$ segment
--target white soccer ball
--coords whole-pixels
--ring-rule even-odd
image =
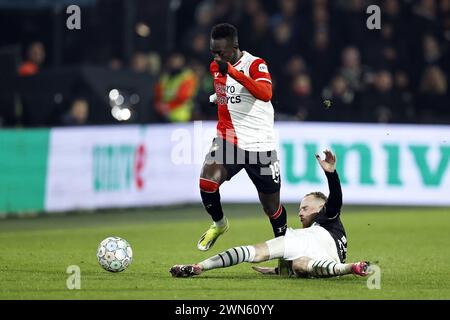
[[[119,237],[112,236],[114,237],[108,237],[101,242],[97,250],[97,258],[99,263],[102,267],[104,269],[111,272],[120,272],[124,270],[131,264],[132,260],[132,249],[130,245],[126,240]]]

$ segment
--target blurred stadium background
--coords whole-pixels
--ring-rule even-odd
[[[81,238],[79,246],[87,248],[111,233],[119,233],[145,251],[145,230],[137,226],[142,223],[154,231],[151,215],[167,218],[167,230],[186,227],[186,214],[195,215],[191,226],[178,230],[189,244],[163,243],[162,248],[177,247],[176,254],[193,260],[204,256],[194,251],[197,238],[210,221],[200,204],[198,178],[203,158],[215,133],[217,113],[207,100],[213,89],[209,68],[209,34],[211,26],[220,22],[228,22],[238,26],[240,48],[267,60],[274,84],[273,104],[279,140],[282,180],[282,200],[290,205],[290,225],[296,225],[296,204],[304,193],[317,189],[327,192],[326,184],[311,155],[327,147],[337,152],[346,205],[363,205],[348,211],[368,213],[364,225],[379,216],[398,221],[393,233],[410,228],[416,230],[420,224],[402,225],[398,216],[407,217],[402,206],[423,206],[412,212],[428,211],[431,222],[428,232],[442,245],[449,246],[449,236],[435,231],[449,227],[450,185],[450,97],[448,85],[450,69],[450,0],[394,0],[376,1],[354,0],[202,0],[172,0],[168,1],[120,0],[0,0],[0,216],[10,218],[0,221],[4,241],[21,251],[26,247],[24,232],[29,231],[44,243],[63,243],[62,247],[33,248],[48,255],[71,245],[63,240],[69,226],[59,218],[73,222],[77,215],[47,217],[42,213],[100,212],[74,222],[73,236]],[[246,230],[217,246],[219,250],[228,246],[270,238],[270,228],[262,213],[255,190],[246,175],[242,173],[221,188],[222,198],[226,204],[235,220],[243,213],[243,224],[268,227],[246,239]],[[138,278],[166,276],[166,267],[179,261],[159,250],[154,256],[146,255],[146,268],[156,261],[161,273],[140,274]],[[12,281],[0,297],[39,298],[44,283],[18,289]],[[449,291],[438,291],[447,262],[442,260],[442,269],[435,279],[437,291],[413,291],[410,297],[419,299],[424,292],[430,297],[450,297]],[[368,5],[381,7],[381,29],[369,30],[366,26]],[[81,29],[69,30],[66,25],[68,5],[81,7]],[[375,245],[380,238],[372,234],[373,247],[385,251],[389,243]],[[16,220],[12,218],[23,215],[44,215],[37,219]],[[114,216],[111,211],[130,216],[129,223]],[[362,238],[373,230],[349,230]],[[63,257],[58,268],[63,271],[71,257]],[[396,249],[391,247],[385,261],[396,258]],[[10,256],[10,261],[22,261],[23,271],[32,267],[18,258]],[[356,228],[361,227],[353,215],[348,221]],[[39,232],[45,229],[64,232],[59,235]],[[37,265],[37,271],[53,267],[48,264]],[[20,282],[23,275],[19,272],[10,278]],[[162,298],[189,297],[170,293]],[[364,256],[362,246],[356,246],[359,258]],[[84,251],[75,249],[74,257],[82,257]],[[322,102],[328,99],[333,103],[329,109]],[[164,109],[164,104],[172,105],[171,113]],[[385,293],[382,298],[402,297]],[[398,250],[409,251],[408,243]],[[354,288],[347,286],[349,299]],[[167,283],[155,285],[162,291]],[[189,112],[174,113],[179,107]],[[51,289],[58,291],[62,282]],[[374,257],[381,253],[371,249]],[[181,225],[173,226],[179,217]],[[315,299],[328,296],[315,294]],[[383,209],[386,204],[397,207]]]
[[[211,1],[176,0],[166,1],[123,0],[35,1],[30,0],[12,1],[1,0],[0,41],[2,58],[1,125],[7,127],[43,127],[76,124],[156,123],[169,120],[158,112],[155,85],[163,74],[179,75],[182,70],[189,70],[192,74],[185,76],[192,87],[185,99],[193,106],[190,118],[172,119],[178,121],[216,119],[216,111],[209,106],[207,98],[212,90],[208,68],[211,57],[209,50],[209,34],[212,24],[227,21],[239,27],[240,47],[264,58],[268,62],[275,85],[274,103],[278,120],[450,124],[448,90],[450,27],[450,1],[417,0],[351,1],[260,0],[238,1],[215,0]],[[371,4],[378,4],[382,12],[382,27],[379,31],[366,29],[366,7]],[[66,26],[66,9],[72,3],[81,7],[81,30],[69,30]],[[130,112],[112,113],[108,93],[115,85],[122,93],[120,109],[128,108]],[[88,105],[87,119],[82,115],[65,116],[77,98],[84,98]],[[333,99],[333,112],[322,109],[322,99]]]

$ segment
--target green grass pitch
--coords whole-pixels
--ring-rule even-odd
[[[213,270],[193,278],[172,278],[168,271],[172,265],[197,262],[230,247],[261,242],[273,237],[270,225],[259,205],[225,205],[224,209],[230,221],[230,230],[216,242],[215,246],[208,252],[199,252],[196,247],[197,239],[211,223],[203,207],[197,206],[111,211],[62,215],[50,215],[34,218],[9,218],[0,220],[0,241],[2,250],[0,256],[0,299],[169,299],[173,300],[196,299],[274,299],[450,299],[450,209],[444,208],[344,207],[342,218],[348,237],[348,261],[367,260],[375,262],[381,268],[381,288],[369,290],[364,279],[351,275],[338,278],[311,279],[282,278],[275,276],[265,276],[255,273],[247,262],[235,267]],[[109,235],[117,235],[129,241],[134,251],[133,264],[122,273],[110,273],[103,270],[96,261],[96,250],[100,241]],[[69,265],[78,265],[81,270],[81,290],[70,290],[65,286],[68,275],[65,271]],[[289,225],[297,227],[296,205],[288,205]],[[274,260],[263,264],[270,266],[277,265]]]

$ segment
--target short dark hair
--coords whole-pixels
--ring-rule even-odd
[[[322,192],[316,191],[315,192],[311,192],[305,195],[305,197],[308,196],[314,196],[316,198],[324,200],[325,204],[327,201],[327,197]]]
[[[230,40],[233,44],[237,46],[238,44],[238,33],[236,27],[228,23],[223,23],[215,25],[212,29],[211,34],[211,38],[215,40],[218,39],[225,39]]]

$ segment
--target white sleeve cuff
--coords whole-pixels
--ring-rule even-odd
[[[215,93],[209,96],[209,102],[212,103],[216,103],[217,99],[217,97]]]

